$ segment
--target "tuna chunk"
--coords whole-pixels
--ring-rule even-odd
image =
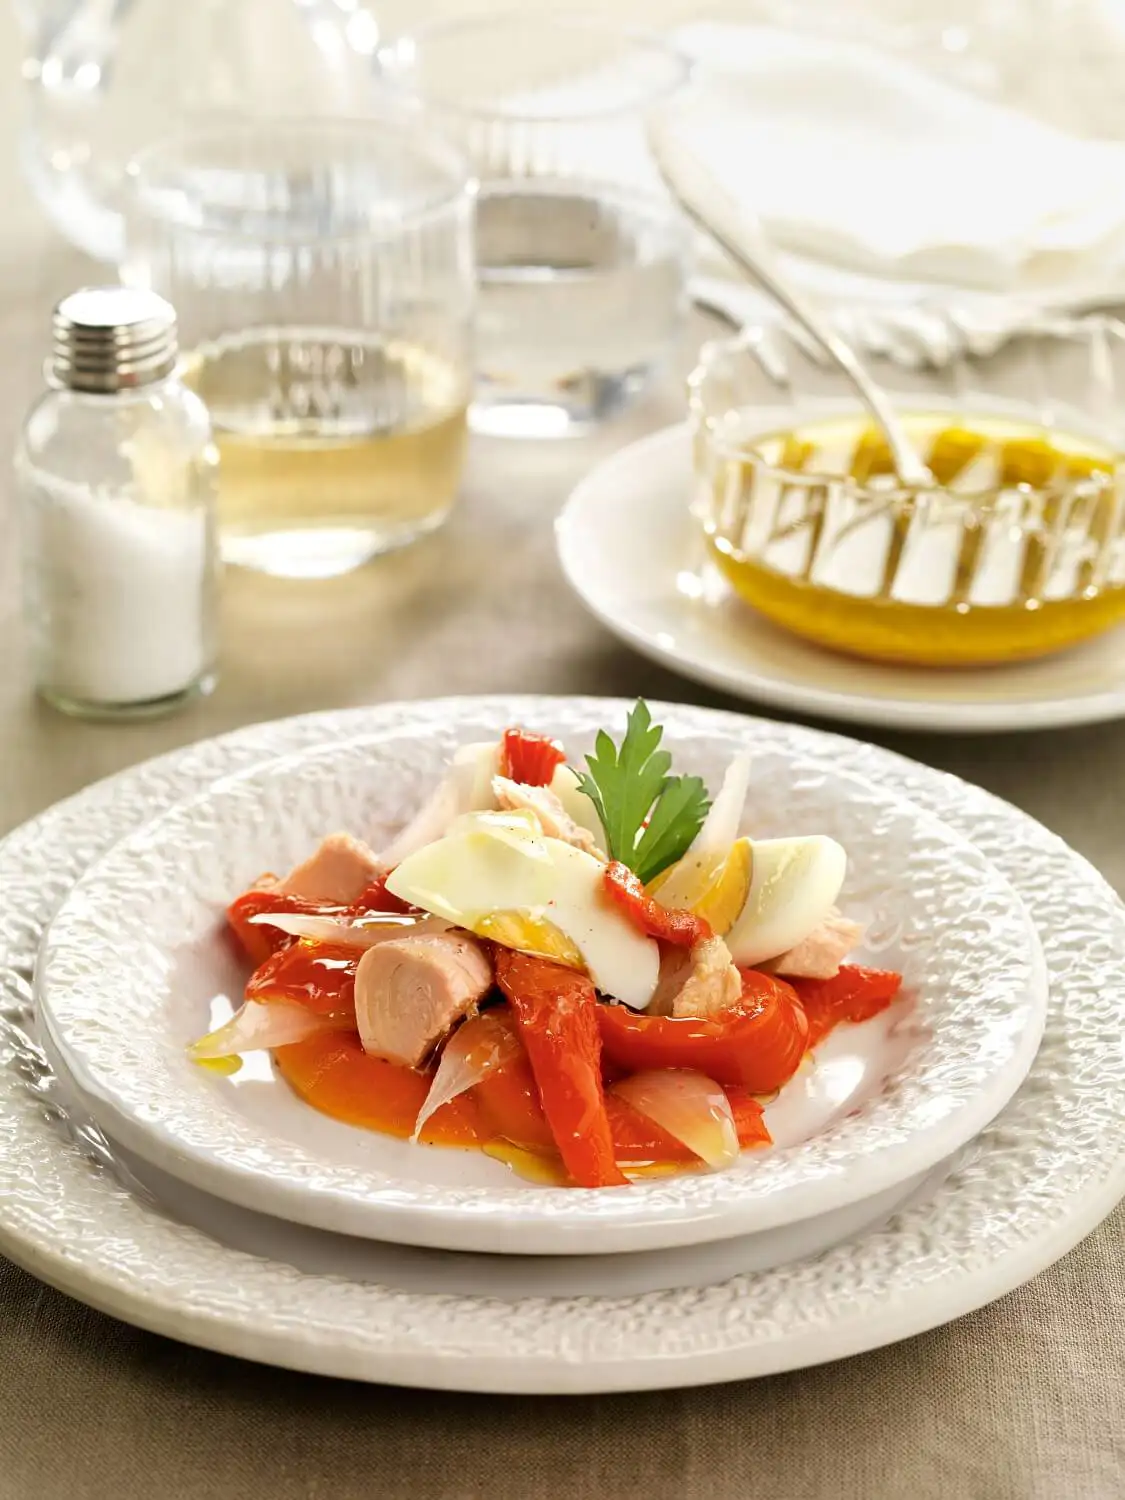
[[[834,907],[825,920],[803,941],[771,963],[768,967],[781,976],[826,980],[835,977],[843,961],[862,938],[864,928],[860,925],[842,916]]]
[[[659,983],[648,1012],[682,1018],[714,1015],[731,1009],[740,999],[742,987],[741,978],[723,939],[712,937],[696,944],[689,950],[681,948],[666,948],[662,954]]]
[[[379,859],[370,848],[347,833],[336,833],[325,838],[315,853],[292,870],[277,888],[281,893],[294,895],[310,900],[345,905],[357,900],[382,870]]]
[[[499,775],[493,778],[492,787],[501,810],[529,810],[535,814],[546,836],[556,838],[593,855],[604,862],[605,857],[591,832],[582,827],[569,816],[559,798],[549,787],[524,785]]]
[[[410,936],[387,940],[365,952],[358,964],[355,983],[356,1018],[362,1045],[367,1052],[416,1068],[459,1020],[473,1011],[493,985],[493,969],[481,945],[465,932],[449,932],[436,935]]]

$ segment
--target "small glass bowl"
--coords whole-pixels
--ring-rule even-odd
[[[694,508],[716,563],[741,597],[772,621],[824,646],[872,659],[938,666],[994,663],[1049,654],[1103,631],[1125,617],[1125,325],[1103,318],[1039,322],[984,356],[964,351],[943,368],[907,368],[885,355],[867,356],[868,367],[904,416],[939,485],[928,492],[908,489],[895,476],[886,445],[841,375],[792,331],[760,328],[707,344],[688,383],[695,470]]]

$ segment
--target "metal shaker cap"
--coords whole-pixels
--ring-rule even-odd
[[[144,386],[167,377],[174,370],[178,355],[176,315],[170,303],[152,291],[116,286],[82,288],[63,299],[54,309],[52,353],[47,366],[47,378],[52,384],[83,392],[103,394]]]

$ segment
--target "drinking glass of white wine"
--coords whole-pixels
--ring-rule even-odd
[[[373,121],[233,121],[184,132],[148,148],[129,164],[123,281],[161,291],[178,310],[187,381],[208,405],[220,454],[219,511],[225,560],[280,576],[320,578],[342,574],[441,525],[455,501],[463,465],[471,374],[470,345],[475,290],[472,187],[467,168],[448,141],[392,114]]]
[[[481,184],[477,212],[478,301],[476,379],[470,421],[475,430],[497,436],[554,437],[581,433],[622,409],[645,388],[680,337],[687,304],[686,276],[692,236],[661,183],[645,143],[647,117],[690,84],[691,62],[665,37],[586,17],[509,12],[436,20],[381,50],[383,85],[413,104],[466,155]]]

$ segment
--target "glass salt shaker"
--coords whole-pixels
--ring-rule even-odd
[[[101,718],[148,717],[168,711],[214,684],[217,547],[215,517],[218,459],[206,406],[177,379],[177,321],[171,304],[152,292],[113,286],[81,289],[63,300],[54,311],[52,352],[45,371],[49,388],[27,415],[15,456],[24,547],[25,607],[36,685],[43,698],[71,715]]]

